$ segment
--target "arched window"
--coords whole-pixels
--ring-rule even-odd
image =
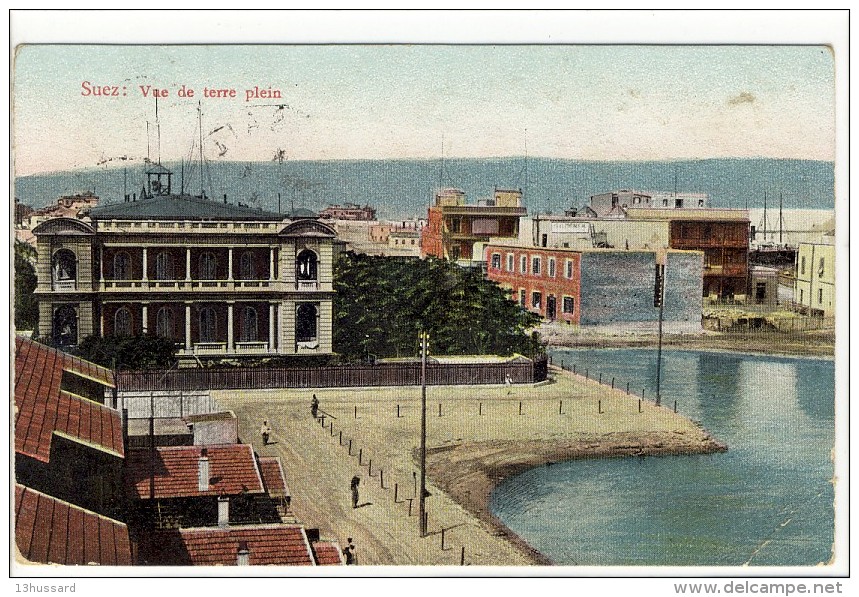
[[[171,254],[165,250],[157,254],[156,259],[155,280],[174,280],[174,275],[173,258]]]
[[[317,316],[318,310],[316,305],[309,303],[303,303],[298,306],[296,314],[296,342],[314,342],[317,338]]]
[[[210,252],[202,252],[199,258],[199,275],[201,280],[212,280],[216,279],[217,269],[217,260],[215,255]]]
[[[257,279],[253,252],[247,251],[240,255],[240,279],[247,280],[253,280]]]
[[[171,307],[164,306],[157,311],[156,318],[156,335],[161,338],[174,338],[175,320],[173,310]]]
[[[317,280],[317,263],[316,254],[312,251],[305,249],[298,254],[296,261],[296,271],[297,279],[301,281],[310,281]]]
[[[126,307],[121,307],[116,312],[114,318],[114,335],[119,336],[132,336],[132,316],[130,310]]]
[[[199,334],[200,342],[217,342],[217,315],[215,311],[212,307],[204,307],[200,309],[199,316]]]
[[[243,316],[240,337],[240,342],[253,342],[258,340],[258,317],[257,310],[252,307],[248,306],[243,309],[242,318]]]
[[[54,342],[61,347],[75,345],[77,341],[77,313],[74,305],[61,305],[55,309],[53,319],[53,325],[52,334]]]
[[[123,251],[115,254],[113,261],[114,279],[119,280],[129,280],[132,278],[131,261],[129,254]]]
[[[72,282],[76,280],[76,258],[74,253],[67,249],[60,249],[54,253],[52,260],[53,282]]]

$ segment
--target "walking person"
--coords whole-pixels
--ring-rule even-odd
[[[509,396],[512,392],[512,380],[509,374],[510,373],[508,373],[505,378],[505,384],[507,388],[507,393]]]
[[[268,424],[267,420],[264,420],[260,429],[260,434],[261,434],[264,446],[268,445],[271,432],[271,429]]]
[[[360,479],[358,476],[354,476],[351,481],[350,487],[351,491],[352,506],[354,510],[358,507],[359,495],[359,489]]]
[[[314,419],[316,419],[318,414],[319,405],[319,401],[314,393],[312,398],[311,405],[311,413]]]
[[[355,546],[351,537],[347,538],[347,545],[343,548],[343,552],[346,561],[346,565],[355,565],[356,563]]]

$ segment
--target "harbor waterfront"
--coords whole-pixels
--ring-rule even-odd
[[[602,566],[656,565],[725,566],[811,566],[830,561],[834,535],[834,360],[714,352],[664,350],[662,372],[662,402],[698,422],[729,446],[728,452],[679,456],[578,460],[533,468],[500,483],[491,496],[492,513],[524,540],[558,564]],[[552,358],[593,377],[614,378],[621,387],[628,382],[651,398],[655,395],[656,350],[636,349],[583,350],[553,349]]]
[[[355,539],[361,565],[497,565],[516,566],[556,563],[508,530],[489,511],[488,502],[492,489],[503,479],[535,466],[576,458],[646,454],[701,454],[725,449],[723,444],[689,419],[618,388],[553,368],[550,383],[470,386],[434,386],[427,388],[427,487],[428,537],[419,536],[417,488],[420,415],[420,386],[400,387],[246,390],[223,390],[211,392],[220,407],[236,412],[241,439],[252,443],[261,456],[280,456],[287,478],[307,481],[290,484],[293,511],[300,520],[316,520],[324,536]],[[350,506],[350,478],[360,477],[359,508]],[[271,442],[263,446],[257,430],[264,419],[272,427]],[[312,418],[310,404],[316,395],[321,419]]]

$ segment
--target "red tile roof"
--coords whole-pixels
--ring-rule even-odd
[[[61,390],[63,371],[67,370],[94,379],[107,386],[114,386],[111,371],[25,338],[16,337],[15,374],[15,448],[17,452],[44,462],[49,462],[53,433],[60,433],[75,441],[81,442],[120,457],[124,455],[121,420],[119,411]]]
[[[104,565],[131,565],[131,548],[127,525],[52,497],[16,483],[15,518],[16,543],[22,556],[32,562],[68,565],[84,565],[93,563]]]
[[[152,545],[158,550],[148,555],[148,564],[164,565],[226,566],[237,565],[237,554],[241,543],[246,544],[249,554],[249,565],[316,565],[303,527],[296,525],[273,524],[240,526],[225,528],[210,528],[180,529],[156,532]]]
[[[339,543],[332,541],[317,541],[310,543],[315,557],[317,565],[344,565],[345,563]]]
[[[154,467],[154,498],[178,498],[202,496],[235,495],[243,493],[264,493],[264,488],[252,446],[244,444],[233,445],[156,447]],[[140,499],[150,499],[150,449],[135,449],[128,452],[126,460],[126,482],[130,495]],[[207,450],[210,481],[208,490],[200,492],[198,484],[199,460],[203,449]]]
[[[259,460],[259,465],[266,491],[271,497],[281,497],[289,495],[289,491],[286,485],[285,479],[281,463],[279,457],[261,457]]]

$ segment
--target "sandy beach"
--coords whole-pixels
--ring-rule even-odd
[[[428,537],[419,537],[416,492],[420,419],[420,387],[387,388],[229,391],[212,392],[221,407],[235,411],[240,421],[241,440],[252,443],[261,455],[281,456],[296,516],[309,527],[319,527],[323,537],[355,540],[359,565],[459,565],[516,566],[552,563],[509,531],[487,509],[488,498],[497,482],[527,468],[568,459],[714,452],[726,448],[694,422],[664,406],[660,407],[638,397],[553,368],[550,382],[531,386],[435,386],[427,389]],[[349,482],[354,475],[361,478],[359,508],[352,509]],[[265,418],[274,431],[269,446],[262,445],[258,427]],[[326,423],[311,418],[310,404],[315,393]]]

